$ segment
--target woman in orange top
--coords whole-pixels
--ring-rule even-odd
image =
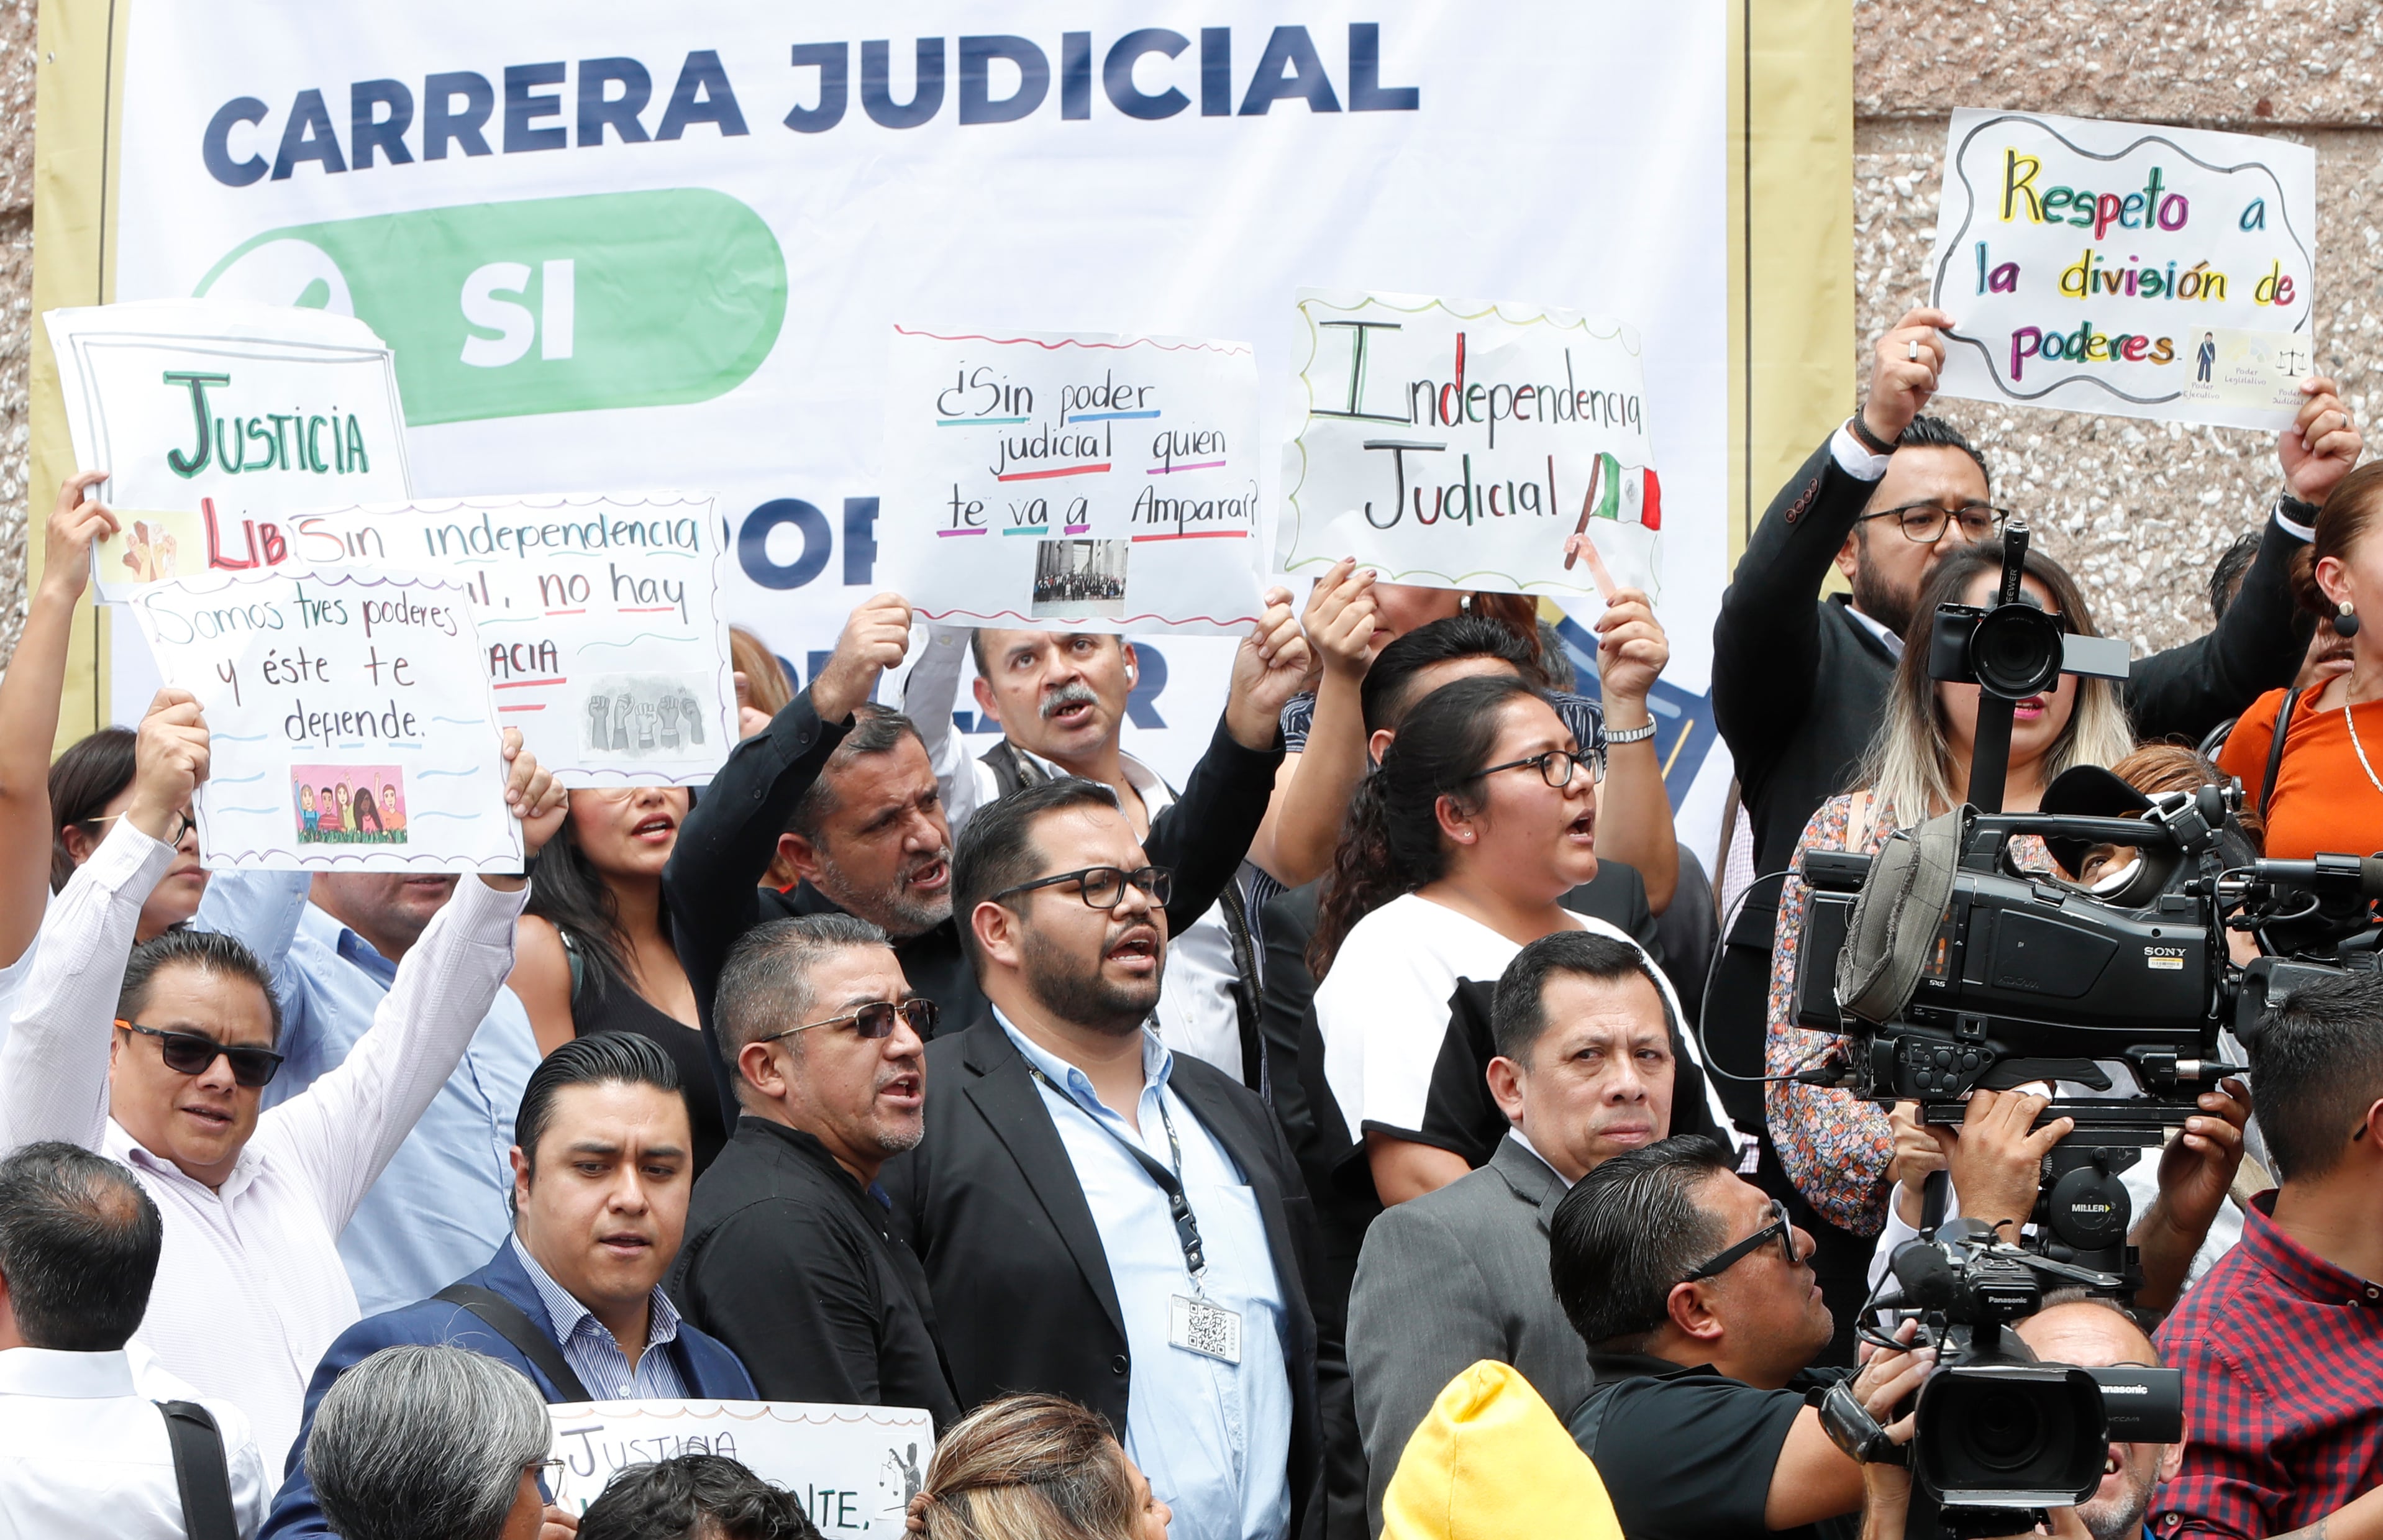
[[[2302,603],[2352,640],[2352,667],[2312,690],[2292,696],[2280,761],[2271,756],[2274,733],[2288,693],[2270,691],[2247,708],[2219,755],[2220,768],[2241,780],[2249,806],[2266,811],[2266,852],[2270,857],[2303,859],[2320,852],[2363,855],[2383,850],[2383,623],[2363,624],[2364,617],[2383,617],[2383,462],[2350,472],[2328,497],[2316,522],[2315,541],[2299,559],[2296,585]]]

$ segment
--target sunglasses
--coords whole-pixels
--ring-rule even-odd
[[[158,1040],[165,1066],[178,1073],[193,1077],[204,1073],[219,1055],[228,1061],[238,1087],[258,1090],[273,1080],[285,1057],[270,1050],[250,1046],[227,1046],[201,1034],[154,1029],[117,1017],[114,1024],[123,1029]]]
[[[1784,1259],[1791,1268],[1797,1263],[1790,1217],[1783,1201],[1774,1198],[1770,1204],[1773,1222],[1716,1255],[1686,1275],[1683,1282],[1695,1282],[1719,1275],[1747,1256],[1757,1251],[1776,1238]]]
[[[764,1044],[820,1027],[852,1023],[856,1036],[863,1040],[882,1040],[891,1035],[897,1016],[908,1023],[921,1039],[932,1037],[940,1016],[939,1007],[932,999],[917,998],[899,1004],[874,1002],[845,1015],[792,1028],[754,1040]]]
[[[1122,900],[1127,885],[1140,890],[1163,907],[1170,899],[1173,870],[1151,865],[1130,871],[1113,866],[1096,866],[1043,878],[1013,886],[990,896],[994,903],[1011,895],[1047,887],[1074,883],[1085,906],[1096,909],[1112,909]]]

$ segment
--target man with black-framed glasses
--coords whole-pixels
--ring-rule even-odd
[[[1818,1404],[1840,1382],[1877,1423],[1908,1438],[1893,1410],[1918,1387],[1933,1360],[1930,1350],[1877,1354],[1856,1375],[1809,1367],[1832,1338],[1832,1321],[1809,1262],[1813,1243],[1779,1201],[1737,1177],[1710,1140],[1678,1137],[1613,1156],[1587,1173],[1558,1203],[1550,1224],[1550,1275],[1560,1304],[1586,1344],[1596,1386],[1567,1418],[1574,1439],[1598,1465],[1627,1540],[1750,1540],[1763,1535],[1848,1535],[1866,1497],[1863,1470],[1825,1431]]]
[[[1061,1393],[1105,1415],[1172,1515],[1173,1540],[1276,1540],[1297,1532],[1317,1498],[1322,1467],[1316,1331],[1305,1297],[1316,1269],[1313,1214],[1287,1143],[1265,1103],[1222,1070],[1162,1041],[1153,1020],[1168,957],[1170,871],[1154,863],[1105,783],[1056,778],[980,807],[958,837],[953,894],[989,1008],[972,1026],[928,1044],[926,1131],[918,1148],[886,1164],[883,1179],[927,1276],[954,1386],[964,1410],[1012,1390]]]
[[[888,1201],[877,1179],[885,1160],[918,1144],[923,1129],[925,1041],[935,1034],[940,1007],[910,987],[886,933],[855,916],[821,914],[764,922],[739,941],[720,975],[713,1004],[714,1035],[735,1071],[741,1115],[728,1143],[696,1185],[685,1239],[667,1287],[685,1317],[735,1349],[767,1400],[918,1407],[929,1411],[940,1434],[959,1413],[937,1341],[926,1280],[917,1256],[892,1232]]]

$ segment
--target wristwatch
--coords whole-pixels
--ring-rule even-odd
[[[1858,1463],[1908,1464],[1908,1451],[1904,1446],[1895,1442],[1854,1395],[1848,1382],[1841,1381],[1831,1386],[1820,1402],[1819,1412],[1821,1426],[1839,1449]]]
[[[1625,730],[1605,730],[1604,740],[1608,745],[1632,744],[1651,738],[1656,734],[1657,725],[1651,719],[1636,727]]]

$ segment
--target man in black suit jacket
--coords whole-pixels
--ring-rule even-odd
[[[961,835],[954,886],[992,1011],[968,1030],[928,1045],[927,1133],[919,1149],[888,1164],[881,1178],[926,1269],[956,1388],[964,1408],[1012,1390],[1062,1393],[1105,1414],[1175,1513],[1175,1534],[1203,1540],[1267,1540],[1299,1532],[1315,1508],[1322,1448],[1315,1373],[1320,1345],[1303,1291],[1315,1267],[1313,1216],[1290,1151],[1263,1103],[1218,1069],[1167,1049],[1146,1027],[1163,976],[1168,918],[1156,900],[1165,888],[1105,785],[1067,779],[1031,787],[979,811]]]

